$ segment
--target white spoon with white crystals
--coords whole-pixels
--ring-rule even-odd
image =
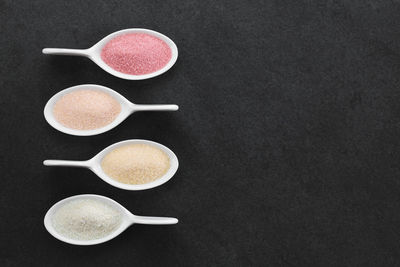
[[[134,104],[124,97],[112,89],[103,86],[92,84],[82,84],[65,89],[59,92],[49,99],[44,109],[44,116],[47,122],[54,128],[64,133],[77,136],[90,136],[100,134],[109,131],[124,121],[127,117],[135,112],[144,111],[175,111],[179,109],[178,105],[170,104],[172,105],[139,104]],[[76,129],[70,128],[64,125],[57,120],[54,115],[54,106],[62,97],[68,94],[80,90],[91,90],[105,93],[115,99],[120,104],[121,110],[117,117],[110,123],[100,128],[85,130]]]
[[[178,224],[178,219],[169,217],[156,217],[138,216],[133,214],[120,204],[112,199],[103,196],[91,194],[84,194],[82,195],[78,195],[63,199],[52,206],[47,212],[44,218],[44,225],[47,231],[53,236],[61,241],[75,245],[94,245],[106,242],[118,236],[130,226],[133,224],[162,225]],[[65,205],[72,201],[78,201],[81,200],[91,200],[105,204],[113,210],[117,211],[121,215],[119,226],[108,235],[97,239],[87,240],[79,240],[71,238],[59,233],[53,223],[53,219],[56,212]]]
[[[96,44],[90,48],[86,49],[75,49],[53,48],[45,48],[42,50],[43,54],[56,55],[79,56],[86,57],[90,59],[100,67],[107,72],[115,76],[123,79],[132,80],[141,80],[151,78],[162,74],[171,68],[175,63],[178,57],[178,50],[176,45],[171,39],[164,35],[158,32],[151,30],[139,28],[132,28],[115,32],[107,36],[101,40]],[[147,34],[156,37],[164,42],[168,45],[171,50],[171,58],[165,66],[158,70],[154,72],[146,74],[136,75],[128,74],[120,72],[112,68],[104,62],[101,56],[102,50],[105,45],[110,41],[116,37],[121,35],[128,34],[133,34],[131,33],[143,34]]]
[[[130,190],[143,190],[153,188],[161,185],[165,183],[171,179],[176,172],[178,168],[179,164],[178,160],[175,154],[168,148],[158,143],[152,141],[146,140],[136,139],[132,139],[116,143],[106,148],[99,153],[91,159],[83,161],[61,160],[46,160],[42,163],[46,166],[76,167],[87,168],[94,172],[98,176],[104,181],[113,186],[121,189]],[[104,171],[101,166],[102,161],[105,156],[114,150],[120,147],[134,144],[144,144],[152,146],[159,149],[165,153],[169,158],[169,164],[170,166],[166,173],[161,177],[151,182],[143,184],[128,184],[122,183],[108,176]]]

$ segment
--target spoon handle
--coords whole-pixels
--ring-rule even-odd
[[[88,55],[88,50],[86,49],[73,49],[55,48],[44,48],[42,51],[43,54],[56,55],[60,55],[79,56],[83,56],[87,57]]]
[[[81,167],[86,168],[90,167],[89,162],[87,161],[80,161],[62,160],[46,160],[42,163],[46,166],[53,166],[72,167]]]
[[[157,217],[141,216],[133,215],[132,219],[133,223],[141,224],[156,225],[167,225],[174,224],[178,223],[178,219],[170,217]]]
[[[135,104],[132,106],[132,110],[135,111],[175,111],[179,109],[179,107],[178,106],[173,104],[169,105],[159,105],[141,104]]]

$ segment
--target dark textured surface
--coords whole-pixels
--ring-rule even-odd
[[[0,266],[75,266],[79,265],[138,266],[399,266],[400,184],[399,156],[400,112],[400,1],[394,1],[179,1],[49,1],[0,1],[0,90],[1,156],[0,201],[1,207]],[[112,242],[92,247],[76,247],[59,242],[47,233],[42,222],[45,212],[57,200],[80,193],[95,193],[111,197],[137,214],[175,216],[181,220],[177,226],[133,226]],[[112,131],[99,136],[86,138],[69,136],[52,129],[44,120],[42,110],[48,99],[59,90],[82,83],[95,83],[111,87],[136,103],[175,103],[181,106],[178,113],[137,113]],[[181,161],[177,176],[161,187],[143,192],[130,192],[113,188],[86,170],[42,167],[42,160],[48,158],[87,159],[114,142],[132,138],[156,140],[174,150]],[[176,42],[180,52],[178,62],[167,74],[145,81],[125,81],[109,75],[85,58],[44,56],[40,50],[45,47],[87,48],[111,32],[130,27],[150,28],[166,34]]]

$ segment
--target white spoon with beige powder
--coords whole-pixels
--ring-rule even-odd
[[[134,104],[118,93],[111,89],[103,86],[92,84],[84,84],[71,87],[61,91],[53,96],[47,103],[44,109],[44,116],[47,122],[54,128],[64,133],[79,136],[88,136],[100,134],[109,131],[118,125],[134,112],[143,111],[176,111],[179,107],[176,105],[160,105]]]
[[[84,161],[58,160],[46,160],[42,163],[47,166],[77,167],[88,168],[103,180],[113,186],[127,190],[143,190],[153,188],[161,185],[171,179],[178,169],[179,163],[175,154],[168,148],[158,143],[149,140],[133,139],[116,143],[106,148],[91,159]]]

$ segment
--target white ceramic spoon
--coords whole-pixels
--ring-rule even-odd
[[[164,35],[158,32],[151,30],[139,28],[132,28],[115,32],[107,36],[101,40],[96,44],[90,48],[86,49],[75,49],[53,48],[45,48],[42,50],[43,54],[57,55],[80,56],[87,57],[90,59],[107,72],[115,76],[123,79],[132,80],[141,80],[151,78],[162,74],[171,68],[175,63],[178,57],[178,50],[176,45],[171,39]],[[142,33],[151,35],[156,37],[162,40],[170,47],[172,52],[172,56],[169,62],[161,69],[155,72],[147,74],[141,75],[134,75],[122,73],[113,69],[104,62],[101,57],[101,52],[103,47],[112,39],[120,35],[129,33]]]
[[[85,194],[83,195],[78,195],[63,199],[55,204],[49,209],[44,218],[44,223],[45,227],[50,234],[56,238],[64,242],[75,245],[93,245],[103,243],[108,241],[116,237],[133,224],[163,225],[167,225],[174,224],[178,223],[178,219],[169,217],[154,217],[140,216],[134,215],[121,205],[117,202],[109,198],[103,196],[90,194]],[[85,241],[72,239],[59,234],[54,228],[52,223],[52,219],[56,211],[61,207],[66,204],[70,201],[80,199],[90,199],[103,202],[121,213],[122,217],[122,221],[119,227],[113,232],[109,235],[103,238]]]
[[[178,160],[175,154],[168,148],[158,143],[152,141],[146,140],[136,139],[132,139],[116,143],[106,148],[91,159],[84,161],[58,160],[46,160],[42,163],[46,166],[78,167],[90,169],[92,171],[104,181],[115,187],[127,190],[143,190],[153,188],[161,185],[170,180],[176,172],[178,168],[179,164]],[[149,183],[143,184],[127,184],[119,182],[113,179],[106,174],[103,170],[101,166],[102,161],[105,156],[116,148],[131,144],[145,144],[153,146],[165,152],[168,156],[170,160],[170,167],[166,174],[158,179]]]
[[[118,125],[123,121],[130,115],[135,112],[142,111],[175,111],[180,108],[176,105],[148,105],[134,104],[118,93],[111,89],[103,86],[91,84],[84,84],[71,87],[63,90],[54,95],[47,103],[44,109],[44,115],[47,122],[54,128],[64,133],[72,135],[81,136],[88,136],[100,134],[108,131],[112,129]],[[56,120],[53,114],[53,108],[55,103],[63,96],[77,90],[95,90],[103,92],[113,97],[116,101],[120,103],[121,107],[121,111],[114,121],[107,125],[103,127],[91,130],[81,130],[69,128],[63,125]]]

